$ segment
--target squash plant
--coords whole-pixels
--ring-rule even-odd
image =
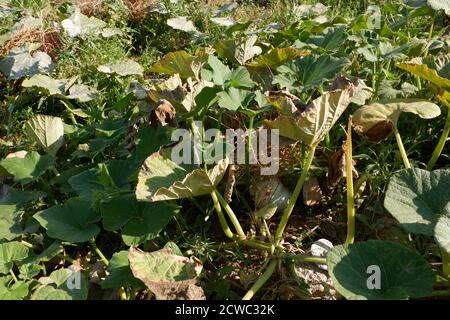
[[[153,4],[145,12],[148,20],[135,20],[138,13],[112,1],[109,9],[90,15],[77,6],[65,4],[49,15],[5,1],[0,4],[0,16],[6,23],[0,27],[0,195],[0,299],[88,299],[101,290],[121,299],[206,299],[212,291],[228,291],[220,287],[211,289],[208,275],[219,276],[210,254],[220,255],[222,262],[230,251],[241,259],[249,249],[258,258],[257,277],[241,275],[244,300],[252,299],[276,273],[285,278],[287,269],[298,285],[293,292],[300,293],[307,284],[292,272],[299,265],[316,265],[345,299],[411,299],[450,294],[450,175],[446,145],[450,129],[450,111],[435,147],[427,133],[440,133],[437,123],[442,111],[438,104],[450,107],[450,42],[443,23],[450,12],[445,1],[399,1],[379,6],[382,14],[378,25],[371,25],[369,13],[347,17],[330,17],[324,5],[292,5],[288,18],[257,29],[259,21],[237,22],[231,18],[233,5],[218,8],[210,24],[199,25],[197,2]],[[337,246],[325,238],[314,242],[309,251],[304,248],[316,230],[294,243],[288,238],[290,224],[295,216],[307,217],[314,209],[300,205],[300,196],[309,207],[308,191],[321,189],[327,163],[336,160],[337,177],[345,177],[345,183],[335,183],[315,201],[330,207],[330,220],[345,221],[346,237],[336,236]],[[276,134],[285,149],[300,151],[279,156],[290,164],[280,168],[285,172],[254,183],[255,175],[251,147],[262,143],[258,136],[264,129]],[[404,232],[395,242],[364,234],[374,203],[383,203],[377,211],[385,221],[392,215]],[[42,35],[43,43],[17,41],[24,24],[36,26],[35,32],[48,32],[44,26],[60,26],[56,51],[48,50],[48,34]],[[225,129],[248,129],[242,150],[225,140]],[[405,112],[417,116],[411,124],[423,141],[411,141],[412,129],[406,130]],[[375,171],[368,158],[370,153],[389,153]],[[210,237],[216,220],[226,238],[210,243]],[[393,132],[403,165],[392,156],[389,136]],[[246,161],[235,166],[234,151]],[[212,141],[205,142],[211,128],[217,133]],[[193,137],[193,143],[185,148],[182,139]],[[416,239],[426,244],[424,250],[417,250]],[[254,191],[254,209],[246,200]],[[357,169],[367,172],[355,181]],[[428,156],[424,144],[435,149]],[[219,158],[215,153],[217,149],[226,150]],[[189,161],[179,163],[173,154]],[[198,232],[194,241],[187,233]],[[329,159],[336,146],[340,150]],[[346,219],[338,214],[346,209]]]

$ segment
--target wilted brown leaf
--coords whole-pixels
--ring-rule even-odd
[[[174,127],[176,126],[175,119],[176,112],[175,109],[170,102],[164,99],[162,99],[158,101],[158,106],[153,109],[150,115],[150,125],[153,127],[157,126],[158,121],[162,126],[168,125]]]
[[[380,121],[372,127],[365,132],[362,130],[361,126],[356,125],[354,128],[355,132],[360,135],[363,136],[373,143],[379,143],[387,138],[393,130],[393,126],[391,122],[389,121]]]
[[[344,141],[341,147],[330,157],[329,164],[327,180],[327,184],[329,188],[334,188],[337,184],[341,178],[346,177],[345,162],[345,147],[346,141]],[[352,168],[353,178],[357,178],[359,175],[355,167],[356,161],[352,159]]]
[[[303,200],[305,205],[309,206],[313,206],[319,203],[323,195],[317,178],[315,177],[311,177],[304,183],[303,190]]]
[[[198,259],[175,255],[171,249],[167,248],[148,253],[135,248],[131,247],[128,254],[129,263],[134,276],[144,282],[147,286],[155,295],[159,300],[204,300],[205,296],[202,288],[196,285],[196,278],[202,269],[202,265]]]

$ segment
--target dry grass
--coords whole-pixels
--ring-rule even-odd
[[[103,5],[102,0],[70,0],[70,4],[71,3],[79,7],[82,14],[89,16],[101,13],[103,13]]]
[[[41,50],[49,54],[52,58],[56,58],[57,49],[61,48],[62,46],[60,39],[60,33],[56,30],[51,28],[35,27],[24,27],[18,32],[9,40],[3,44],[0,48],[0,56],[7,54],[11,49],[21,46],[28,43],[41,43]]]
[[[147,16],[148,12],[147,8],[152,4],[156,3],[158,1],[152,0],[126,0],[125,3],[127,6],[133,19],[137,20],[145,18]]]

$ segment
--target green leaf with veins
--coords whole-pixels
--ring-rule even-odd
[[[55,162],[55,158],[53,156],[48,154],[43,156],[39,155],[36,151],[28,152],[24,158],[17,157],[4,159],[5,160],[0,161],[0,165],[12,175],[16,181],[22,184],[28,184],[35,181],[41,177],[45,172],[53,166]]]
[[[56,205],[50,208],[35,214],[34,217],[43,227],[47,229],[47,233],[49,237],[71,242],[79,243],[88,241],[97,235],[100,231],[100,230],[96,223],[100,220],[100,214],[92,209],[90,208],[91,202],[77,198],[72,198],[61,205]]]
[[[410,249],[394,242],[369,240],[364,242],[334,246],[327,254],[327,265],[336,290],[348,300],[387,300],[425,297],[431,295],[436,276],[427,261],[422,257]],[[368,284],[374,284],[370,278],[380,276],[379,287],[370,288]]]
[[[325,81],[334,79],[338,73],[342,71],[350,62],[347,58],[336,58],[329,55],[315,56],[317,55],[310,55],[285,64],[277,68],[278,75],[274,76],[273,84],[277,84],[282,88],[286,88],[292,91],[300,92],[316,88],[323,84]]]
[[[403,170],[394,175],[390,180],[387,188],[384,202],[384,206],[387,210],[400,224],[405,230],[411,233],[432,236],[435,234],[436,224],[441,216],[450,216],[450,170],[435,170],[431,172],[417,168],[412,169]],[[439,228],[441,232],[447,224],[445,219],[441,221]]]
[[[127,287],[131,286],[134,288],[145,288],[145,284],[139,279],[135,278],[130,268],[130,265],[128,259],[128,251],[121,251],[113,254],[109,262],[107,269],[108,273],[107,277],[103,280],[101,284],[102,288],[114,288]]]

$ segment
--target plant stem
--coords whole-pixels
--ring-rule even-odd
[[[431,171],[436,163],[438,159],[440,156],[450,132],[450,105],[448,105],[449,109],[448,108],[447,118],[445,123],[444,130],[437,145],[436,146],[432,155],[432,156],[427,165],[427,170]]]
[[[18,280],[12,269],[10,269],[9,272],[12,277],[14,281],[14,282],[18,282]]]
[[[225,218],[221,207],[215,191],[212,191],[210,194],[214,204],[214,207],[218,215],[219,221],[224,232],[227,237],[231,239],[235,239],[235,235],[234,234],[231,230]]]
[[[108,260],[97,246],[94,240],[91,240],[89,241],[91,245],[94,250],[104,263],[107,267],[109,265],[109,261]]]
[[[225,200],[220,193],[215,190],[214,192],[218,199],[220,203],[223,207],[227,213],[231,221],[234,226],[239,237],[245,239],[246,237],[245,233],[242,228],[237,218],[232,209]]]
[[[347,244],[351,244],[354,242],[355,234],[355,218],[354,195],[353,181],[352,162],[352,137],[351,124],[352,120],[350,116],[348,125],[346,147],[345,153],[346,165],[346,172],[347,194],[347,235],[345,243]]]
[[[441,251],[442,265],[443,273],[446,278],[450,279],[450,255],[445,251],[446,250],[442,248],[440,249]]]
[[[284,212],[275,234],[275,246],[279,246],[284,231],[287,225],[290,216],[301,191],[314,157],[315,151],[315,146],[312,146],[308,154],[308,156],[302,170],[301,176],[300,176],[296,186],[292,195],[290,199],[287,207]]]
[[[262,275],[255,283],[245,295],[242,300],[250,300],[263,285],[267,282],[274,272],[276,268],[278,261],[279,260],[272,260],[266,270]]]
[[[282,254],[282,258],[294,260],[297,260],[303,262],[307,262],[321,264],[326,264],[326,258],[322,257],[318,257],[302,255],[298,254],[290,254],[284,253],[286,254]]]
[[[410,163],[408,159],[407,154],[405,149],[399,132],[396,126],[394,125],[393,127],[394,133],[399,149],[401,157],[403,161],[404,165],[406,169],[410,169],[411,167]]]
[[[271,244],[256,241],[248,240],[239,240],[238,243],[241,244],[258,249],[267,251],[271,252],[272,250],[273,249]]]

